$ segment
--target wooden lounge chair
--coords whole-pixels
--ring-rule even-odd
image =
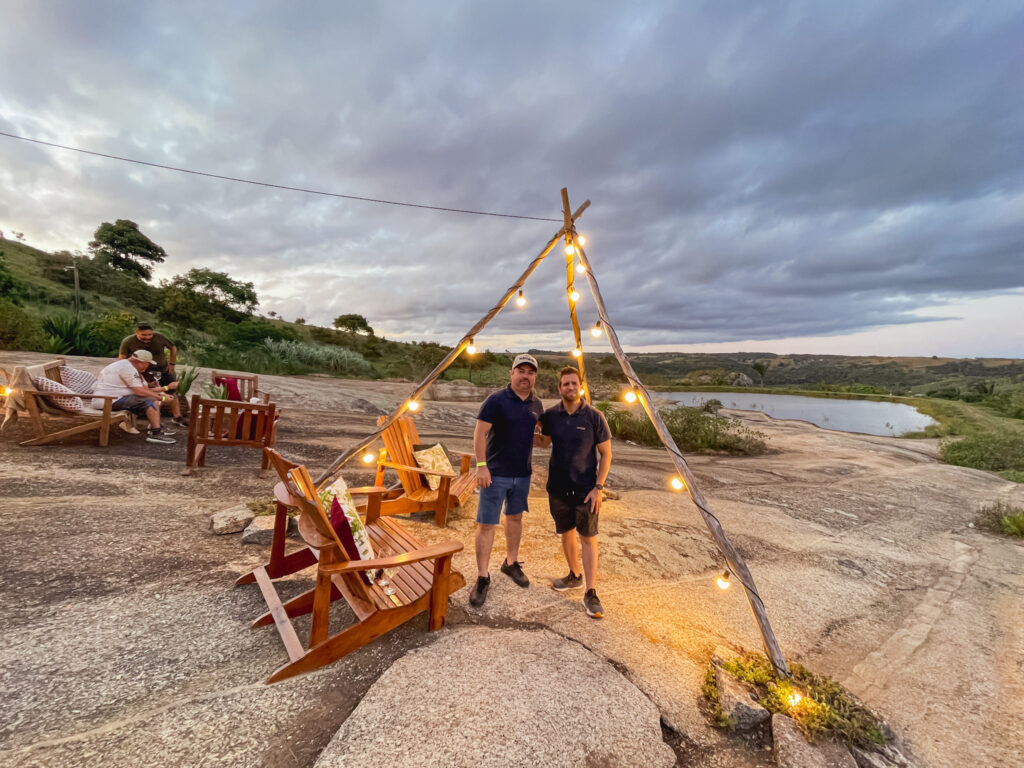
[[[259,398],[260,402],[267,404],[271,401],[269,393],[258,391],[258,375],[232,372],[225,372],[213,370],[211,374],[211,381],[213,385],[227,385],[227,380],[234,380],[238,390],[238,401],[248,402],[254,397]],[[233,399],[229,390],[228,399]]]
[[[11,393],[6,399],[5,407],[9,415],[22,411],[27,414],[36,432],[36,437],[19,443],[23,445],[39,445],[51,443],[79,434],[96,430],[98,445],[107,446],[109,442],[110,427],[129,422],[130,414],[126,411],[112,411],[112,404],[119,396],[95,396],[88,392],[75,392],[71,395],[40,391],[32,381],[42,378],[67,386],[61,375],[61,367],[67,364],[62,357],[49,362],[32,366],[15,366],[6,385],[11,389]],[[58,397],[78,397],[82,399],[82,407],[76,411],[67,411],[50,404],[47,398]],[[103,409],[95,409],[91,407],[93,398],[103,400]],[[67,426],[66,418],[77,422],[71,426]]]
[[[413,454],[413,446],[420,444],[420,439],[412,418],[401,416],[381,434],[386,451],[386,458],[378,458],[375,485],[383,485],[384,471],[389,468],[395,470],[401,483],[401,490],[392,491],[382,502],[381,515],[405,514],[424,511],[433,511],[435,525],[441,527],[445,526],[448,508],[460,506],[474,492],[476,481],[475,471],[471,469],[471,454],[451,452],[461,458],[459,473],[447,473],[418,467]],[[423,475],[434,475],[440,478],[440,486],[435,490],[431,489],[425,480]],[[381,415],[377,424],[382,424],[387,417]]]
[[[265,680],[272,683],[330,664],[425,611],[429,611],[428,631],[440,629],[445,620],[449,595],[465,586],[465,579],[450,567],[452,556],[464,546],[457,540],[426,546],[413,537],[396,521],[376,516],[369,504],[365,524],[375,551],[374,560],[351,560],[330,523],[307,469],[295,465],[286,472],[287,484],[281,482],[279,494],[287,494],[291,503],[300,510],[300,532],[311,548],[319,552],[315,588],[285,603],[281,602],[273,583],[263,568],[256,568],[255,576],[269,611],[254,622],[254,628],[275,623],[290,660]],[[329,634],[330,604],[343,597],[355,615],[356,623],[334,634]],[[367,584],[360,574],[384,568],[395,569],[390,581],[397,592],[389,596],[378,583]],[[290,619],[312,612],[309,647],[303,647]]]
[[[265,449],[273,446],[276,440],[276,406],[272,403],[268,404],[209,399],[198,394],[191,396],[186,459],[186,466],[180,474],[189,476],[196,467],[205,466],[206,451],[208,446],[223,446]],[[261,478],[269,465],[267,457],[263,454],[260,473]]]

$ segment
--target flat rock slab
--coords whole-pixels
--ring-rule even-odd
[[[270,545],[273,540],[273,533],[275,522],[274,516],[269,515],[254,517],[243,532],[241,540],[243,544]]]
[[[451,631],[431,645],[412,651],[387,670],[368,692],[317,760],[315,768],[338,768],[356,765],[415,765],[421,768],[478,768],[532,765],[553,768],[582,768],[607,765],[667,768],[675,764],[675,754],[662,738],[659,712],[652,702],[610,664],[574,642],[550,632],[468,627]]]
[[[215,513],[211,517],[211,528],[214,534],[225,534],[236,533],[245,529],[256,516],[244,503]]]
[[[815,744],[808,743],[795,721],[788,716],[776,713],[772,717],[771,724],[775,750],[776,765],[780,768],[857,768],[857,763],[844,745],[825,741]]]

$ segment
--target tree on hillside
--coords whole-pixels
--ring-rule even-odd
[[[94,234],[94,240],[88,245],[94,255],[100,257],[113,268],[135,275],[141,279],[148,280],[152,277],[152,266],[143,262],[164,262],[167,256],[166,251],[142,233],[134,221],[118,219],[114,224],[103,222]]]
[[[769,367],[769,363],[766,361],[756,361],[751,364],[751,368],[759,375],[759,383],[763,384],[765,377]]]
[[[240,315],[250,315],[259,301],[253,283],[236,281],[225,273],[204,269],[191,269],[184,275],[177,275],[169,281],[162,281],[163,297],[162,314],[173,320],[194,323],[197,318],[216,315],[233,318],[236,323]]]
[[[334,327],[341,330],[353,333],[363,332],[370,336],[374,336],[374,332],[366,318],[358,314],[344,314],[335,318],[333,322]]]

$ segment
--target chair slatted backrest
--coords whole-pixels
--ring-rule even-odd
[[[413,454],[413,446],[419,443],[420,439],[413,420],[409,417],[401,416],[392,423],[381,435],[384,444],[390,458],[395,463],[415,467],[417,463]],[[421,473],[404,470],[395,470],[404,489],[407,494],[424,489],[430,489]],[[386,416],[381,415],[378,420],[378,426],[386,420]]]
[[[235,379],[237,384],[242,401],[247,402],[253,397],[258,397],[258,375],[254,374],[232,373],[221,372],[214,370],[211,373],[211,379],[215,385],[218,384],[218,379]]]
[[[209,399],[195,396],[191,405],[197,412],[197,425],[195,438],[198,443],[214,442],[223,445],[254,446],[265,446],[273,431],[276,406],[272,403],[268,404]]]

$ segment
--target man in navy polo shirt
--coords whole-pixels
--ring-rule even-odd
[[[544,412],[541,420],[542,436],[538,444],[552,446],[547,486],[549,506],[570,570],[566,577],[553,580],[552,585],[555,590],[562,591],[582,586],[579,549],[582,544],[582,572],[585,576],[586,586],[583,602],[589,617],[602,618],[603,608],[596,594],[598,517],[602,500],[602,491],[609,472],[612,458],[610,430],[603,414],[581,399],[579,370],[572,366],[565,366],[559,373],[560,402]]]
[[[500,569],[522,588],[529,587],[529,582],[518,559],[522,530],[522,513],[527,511],[532,470],[531,461],[535,430],[543,410],[542,402],[533,394],[538,362],[529,354],[520,354],[515,357],[510,374],[511,381],[507,387],[490,395],[481,406],[474,432],[474,447],[479,495],[475,543],[478,577],[469,599],[471,605],[478,607],[484,603],[490,585],[489,564],[495,532],[504,505],[507,555]]]

